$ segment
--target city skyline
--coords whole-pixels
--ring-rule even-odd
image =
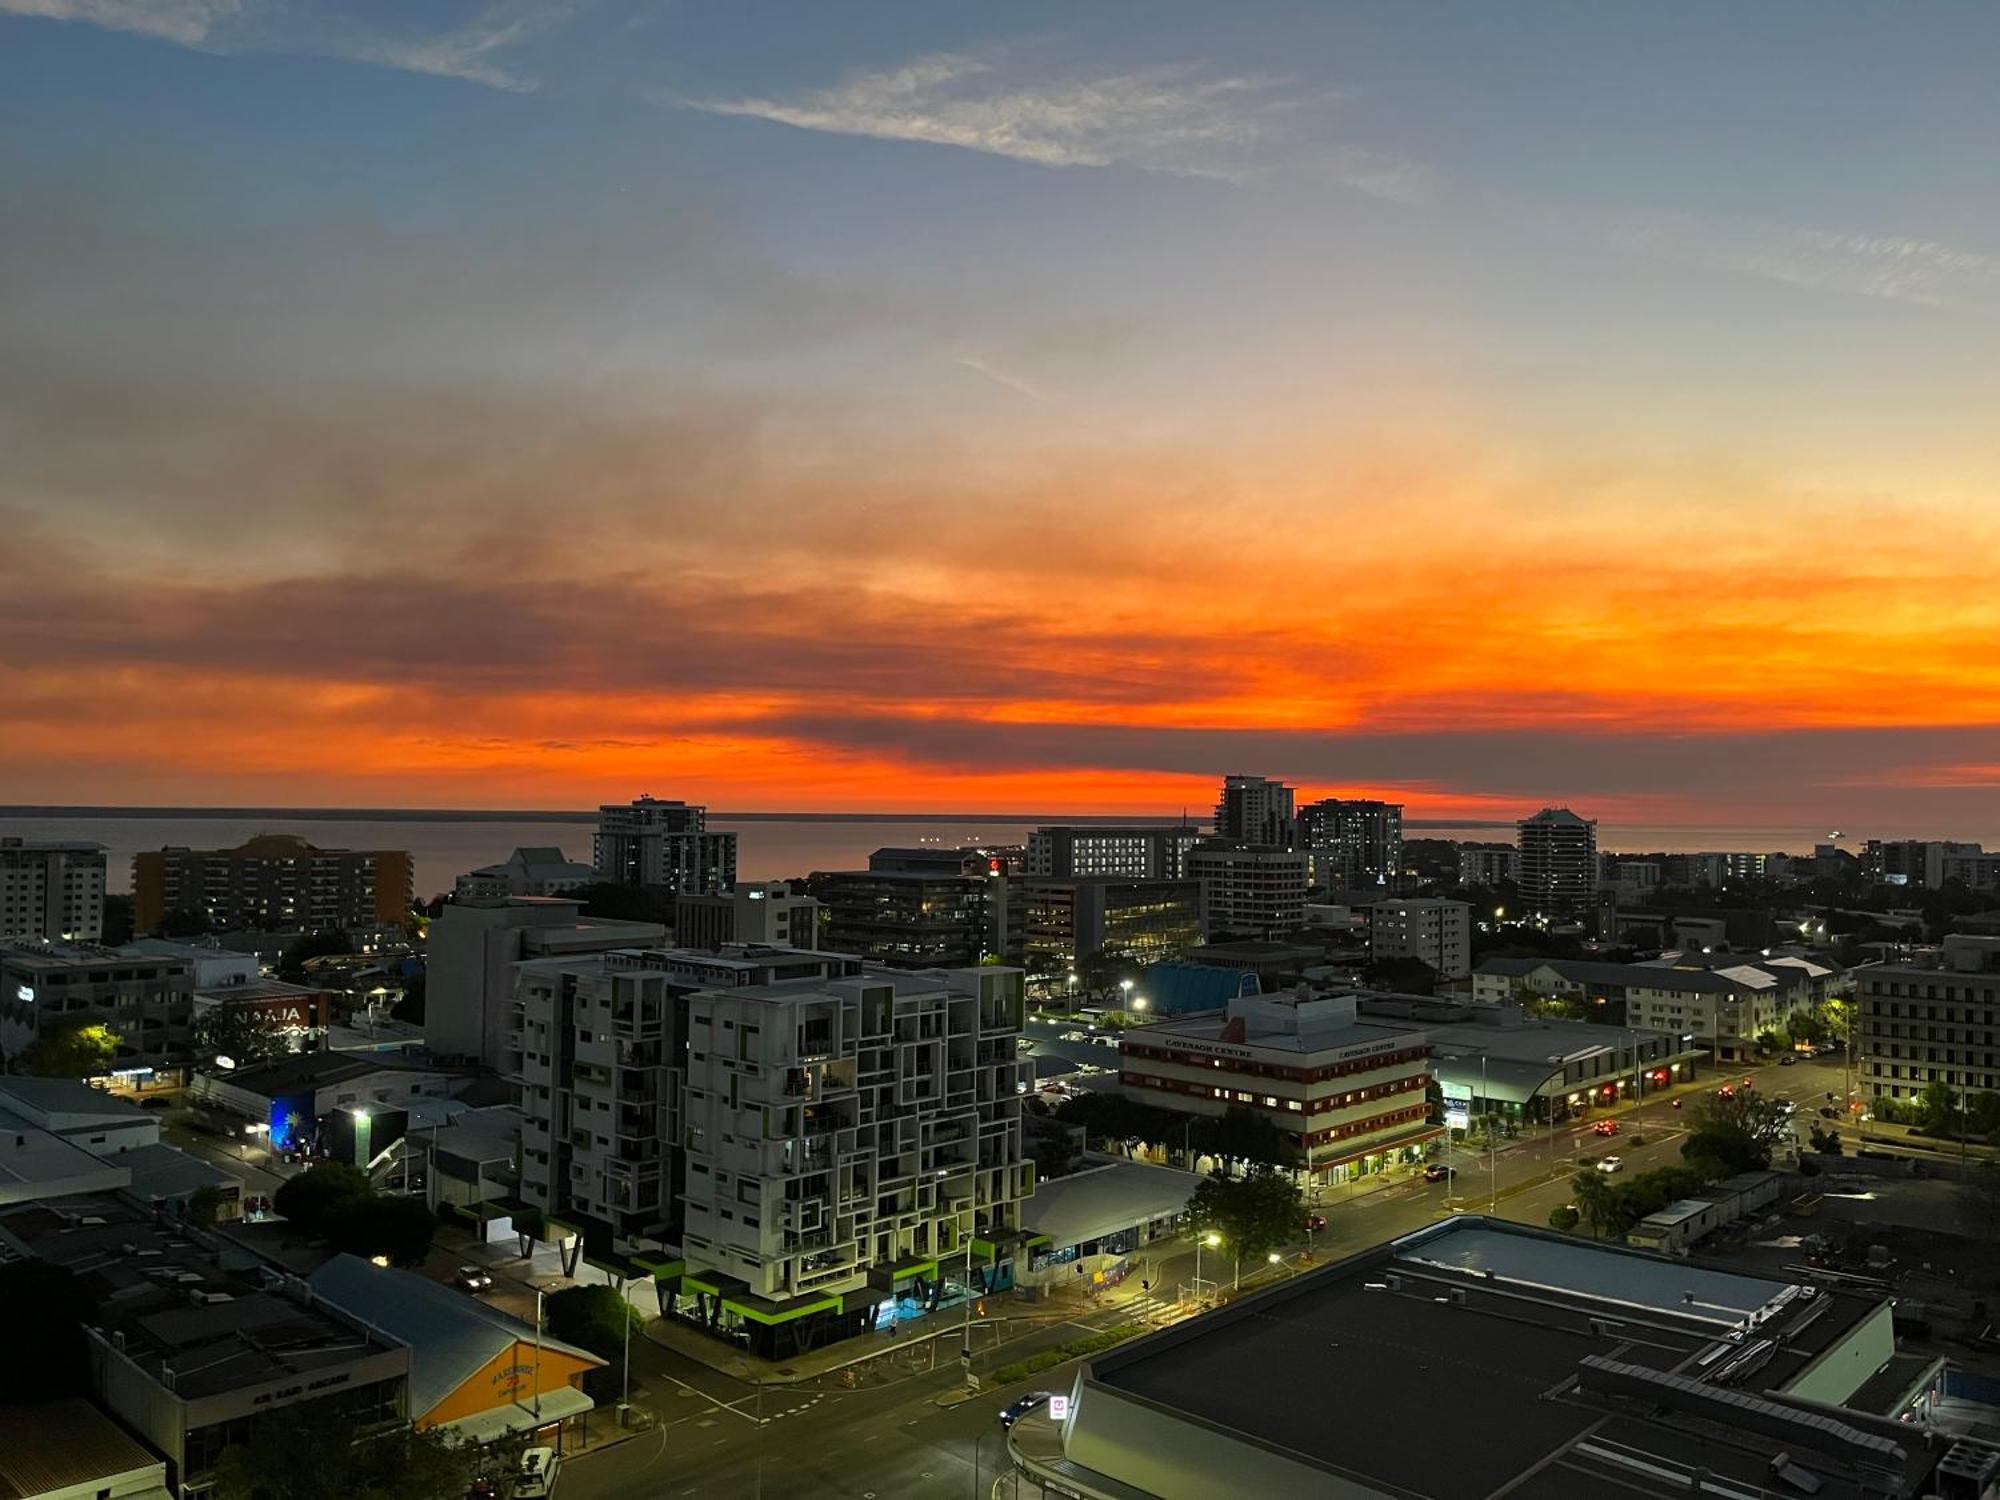
[[[1672,15],[1491,7],[897,6],[665,10],[601,3],[285,6],[253,0],[0,0],[0,171],[15,228],[0,246],[0,512],[10,712],[0,776],[13,803],[533,808],[595,805],[645,787],[736,810],[1203,813],[1223,771],[1268,773],[1313,796],[1385,797],[1418,819],[1510,820],[1553,802],[1610,823],[1857,827],[1882,836],[1987,835],[2000,779],[2000,453],[1989,433],[2000,256],[1989,152],[2000,109],[1982,74],[2000,16],[1974,10],[1677,7]]]

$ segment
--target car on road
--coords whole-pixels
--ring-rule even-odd
[[[482,1268],[475,1266],[460,1266],[454,1276],[453,1285],[464,1291],[475,1295],[491,1289],[493,1285],[493,1277]]]
[[[1009,1429],[1022,1418],[1046,1405],[1052,1393],[1045,1391],[1027,1393],[1000,1411],[999,1420],[1004,1429]]]
[[[1779,1065],[1786,1067],[1794,1066],[1798,1061],[1796,1054],[1784,1054],[1779,1059]]]
[[[1593,1133],[1600,1136],[1612,1136],[1619,1132],[1620,1126],[1618,1121],[1609,1119],[1596,1121],[1593,1126]]]
[[[1624,1165],[1620,1157],[1613,1155],[1598,1159],[1595,1164],[1596,1171],[1607,1174],[1614,1174],[1622,1170]]]
[[[150,1096],[140,1100],[140,1106],[145,1109],[162,1110],[173,1108],[173,1100],[158,1096]]]
[[[1424,1169],[1424,1181],[1436,1183],[1450,1180],[1455,1174],[1454,1169],[1449,1166],[1439,1163],[1430,1163]]]

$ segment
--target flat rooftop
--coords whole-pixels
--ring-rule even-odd
[[[1407,1024],[1356,1021],[1345,1025],[1296,1031],[1251,1031],[1231,1044],[1247,1048],[1298,1053],[1304,1055],[1341,1050],[1380,1042],[1407,1040],[1414,1046],[1424,1042],[1428,1028]],[[1218,1042],[1230,1019],[1224,1012],[1210,1012],[1131,1029],[1123,1034],[1135,1042],[1170,1042],[1178,1037]]]
[[[1863,1468],[1906,1470],[1912,1487],[1935,1457],[1908,1428],[1856,1411],[1851,1429],[1781,1394],[1820,1354],[1848,1339],[1883,1299],[1822,1291],[1472,1217],[1445,1222],[1094,1359],[1086,1369],[1074,1425],[1091,1421],[1091,1384],[1122,1395],[1168,1420],[1142,1434],[1121,1426],[1111,1442],[1165,1448],[1217,1464],[1218,1483],[1227,1483],[1226,1450],[1204,1435],[1218,1433],[1328,1474],[1392,1495],[1559,1497],[1683,1493],[1690,1464],[1745,1482],[1745,1498],[1767,1494],[1769,1456],[1783,1447],[1819,1481],[1819,1500],[1859,1500]]]

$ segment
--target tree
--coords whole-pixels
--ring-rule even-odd
[[[214,929],[207,916],[201,912],[189,909],[178,909],[163,913],[157,927],[157,935],[168,938],[180,938],[204,936],[210,934]]]
[[[428,1255],[437,1227],[436,1217],[420,1199],[402,1196],[380,1196],[370,1191],[361,1196],[340,1201],[331,1210],[320,1231],[336,1249],[367,1258],[383,1257],[396,1266],[419,1266]]]
[[[1269,1119],[1246,1106],[1230,1106],[1222,1117],[1200,1117],[1191,1134],[1193,1149],[1213,1156],[1220,1162],[1226,1175],[1233,1175],[1239,1167],[1289,1167],[1296,1164],[1298,1154],[1294,1141]]]
[[[607,1369],[586,1376],[586,1385],[593,1388],[593,1394],[606,1394],[612,1372],[619,1370],[627,1339],[639,1335],[644,1320],[621,1293],[612,1287],[599,1284],[565,1288],[548,1296],[545,1302],[546,1325],[551,1336],[584,1348],[609,1362]]]
[[[19,1071],[36,1076],[54,1078],[87,1079],[103,1075],[113,1063],[121,1038],[106,1025],[94,1022],[79,1022],[43,1030],[19,1055]]]
[[[340,1212],[354,1203],[372,1196],[372,1188],[366,1175],[350,1165],[338,1163],[323,1163],[285,1181],[273,1196],[273,1209],[307,1234],[324,1235]]]
[[[213,1186],[202,1186],[189,1196],[185,1213],[186,1220],[197,1227],[210,1227],[215,1224],[226,1198],[222,1190]]]
[[[288,1052],[290,1048],[287,1036],[267,1015],[247,1006],[224,1003],[210,1006],[197,1018],[192,1029],[192,1041],[197,1050],[211,1057],[227,1057],[240,1066],[270,1060]]]
[[[1555,1230],[1566,1233],[1573,1231],[1577,1226],[1581,1217],[1577,1208],[1571,1205],[1559,1205],[1549,1213],[1549,1224]]]
[[[404,976],[404,988],[402,997],[393,1006],[390,1013],[393,1019],[420,1026],[424,1023],[426,1015],[427,977],[423,970]]]
[[[1363,969],[1363,983],[1370,989],[1417,995],[1430,995],[1434,993],[1438,971],[1421,959],[1411,956],[1404,956],[1373,961]]]
[[[1615,1195],[1607,1176],[1592,1169],[1577,1173],[1573,1180],[1574,1205],[1580,1219],[1591,1231],[1594,1236],[1600,1236],[1616,1226],[1618,1207]]]
[[[89,1353],[83,1327],[97,1313],[92,1297],[72,1271],[39,1260],[24,1259],[0,1263],[0,1308],[6,1308],[7,1343],[20,1357],[0,1360],[0,1403],[28,1403],[90,1394],[92,1383]]]
[[[349,934],[334,928],[301,935],[283,950],[277,966],[278,977],[289,982],[297,982],[306,978],[308,961],[317,958],[349,954],[354,950]]]
[[[1824,1129],[1815,1121],[1809,1128],[1809,1145],[1811,1150],[1818,1153],[1833,1155],[1843,1155],[1842,1139],[1837,1130]]]
[[[1691,1134],[1680,1152],[1684,1160],[1720,1177],[1768,1167],[1775,1148],[1790,1138],[1790,1127],[1781,1102],[1745,1089],[1730,1094],[1712,1093],[1694,1101],[1686,1111]]]
[[[1915,1126],[1926,1134],[1943,1137],[1955,1137],[1959,1132],[1961,1121],[1960,1097],[1957,1091],[1940,1078],[1930,1082],[1917,1096],[1913,1113]]]
[[[1065,1176],[1076,1169],[1079,1159],[1067,1134],[1057,1129],[1045,1129],[1035,1136],[1031,1146],[1030,1155],[1035,1167],[1036,1181],[1045,1181]]]
[[[493,1462],[474,1447],[436,1428],[419,1431],[405,1426],[385,1433],[364,1433],[335,1396],[261,1415],[253,1424],[247,1439],[224,1450],[214,1472],[213,1500],[432,1500],[463,1495]]]
[[[1197,1187],[1188,1202],[1188,1220],[1197,1231],[1217,1233],[1236,1262],[1255,1261],[1299,1237],[1305,1214],[1302,1196],[1289,1174],[1268,1170],[1257,1170],[1242,1178],[1207,1177]]]

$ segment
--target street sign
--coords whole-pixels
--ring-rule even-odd
[[[1066,1395],[1052,1395],[1048,1404],[1048,1412],[1051,1420],[1059,1422],[1067,1420],[1070,1408],[1070,1397]]]

